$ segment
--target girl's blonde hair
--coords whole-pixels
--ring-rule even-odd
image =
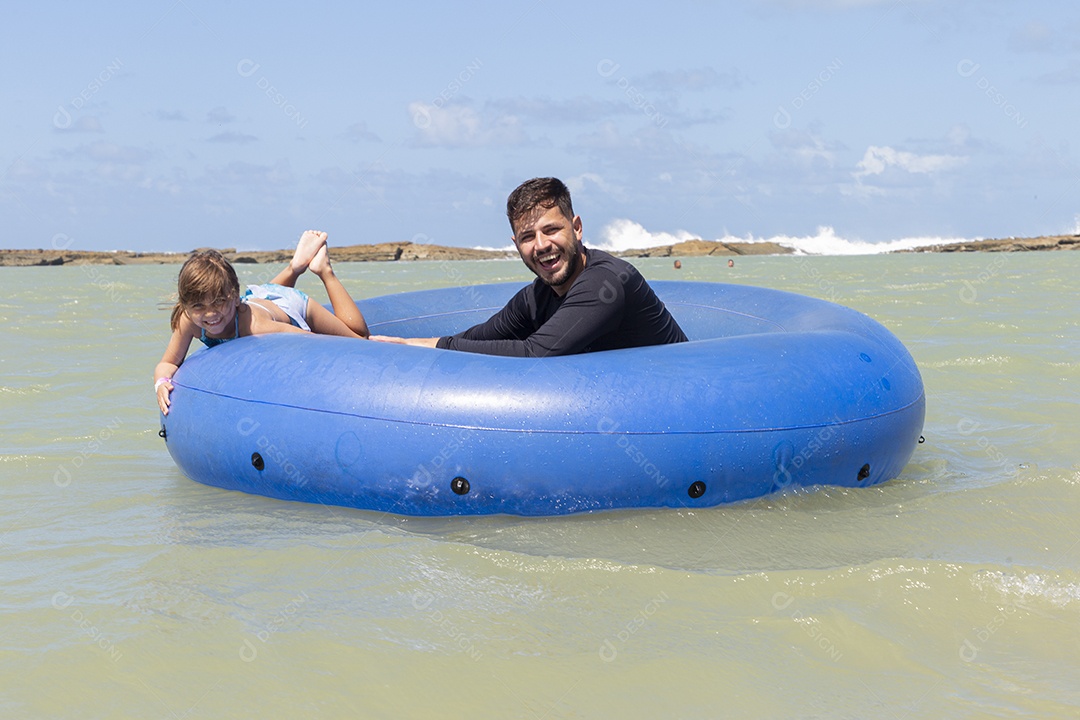
[[[222,298],[239,297],[239,282],[234,269],[219,251],[211,249],[196,252],[185,261],[178,275],[178,301],[173,308],[170,321],[172,330],[177,329],[185,307],[199,302],[212,301]]]

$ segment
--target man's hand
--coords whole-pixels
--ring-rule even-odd
[[[371,335],[369,339],[374,341],[397,344],[409,345],[421,347],[435,348],[439,338],[403,338],[391,336]]]

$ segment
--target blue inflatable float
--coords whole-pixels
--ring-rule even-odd
[[[922,381],[914,361],[894,335],[866,315],[832,303],[780,291],[726,284],[657,281],[651,284],[690,338],[686,343],[539,359],[509,358],[303,334],[277,334],[244,338],[193,354],[177,371],[170,415],[162,419],[162,435],[175,462],[188,477],[210,485],[280,498],[412,515],[514,514],[553,515],[636,507],[705,507],[759,496],[790,486],[868,486],[896,477],[911,457],[923,427],[925,403]],[[500,308],[521,285],[501,284],[414,292],[374,298],[359,303],[374,333],[417,338],[452,334],[484,320]]]

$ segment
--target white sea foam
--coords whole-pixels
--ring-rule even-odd
[[[589,245],[602,249],[619,251],[668,245],[692,239],[704,239],[727,243],[775,243],[792,249],[799,255],[859,255],[878,254],[939,244],[965,242],[965,238],[919,237],[904,238],[883,242],[868,242],[840,237],[832,227],[819,227],[815,235],[799,236],[779,235],[768,237],[757,237],[750,235],[743,237],[728,235],[716,238],[709,238],[681,229],[673,232],[651,231],[640,224],[628,219],[616,219],[601,229],[598,238],[593,238]]]
[[[992,588],[1004,595],[1017,598],[1017,605],[1030,598],[1039,598],[1047,600],[1053,604],[1060,607],[1080,599],[1080,585],[1062,581],[1036,573],[1020,574],[986,570],[977,572],[973,579],[973,584],[980,589]]]

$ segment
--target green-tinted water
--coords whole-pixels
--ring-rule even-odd
[[[775,257],[726,259],[647,260],[636,263],[649,278],[732,281],[796,291],[849,305],[880,320],[906,343],[922,370],[929,400],[925,439],[901,477],[880,487],[793,493],[705,511],[629,511],[554,519],[486,518],[418,519],[276,501],[202,486],[179,475],[159,437],[150,375],[167,339],[167,312],[156,307],[173,289],[177,267],[1,268],[0,425],[0,576],[3,580],[0,712],[5,717],[741,717],[1076,717],[1080,709],[1080,472],[1080,320],[1075,303],[1080,252],[1014,255],[911,255],[828,258]],[[529,279],[519,262],[341,265],[337,272],[358,297],[444,285]],[[241,265],[242,281],[264,281],[268,268]]]

